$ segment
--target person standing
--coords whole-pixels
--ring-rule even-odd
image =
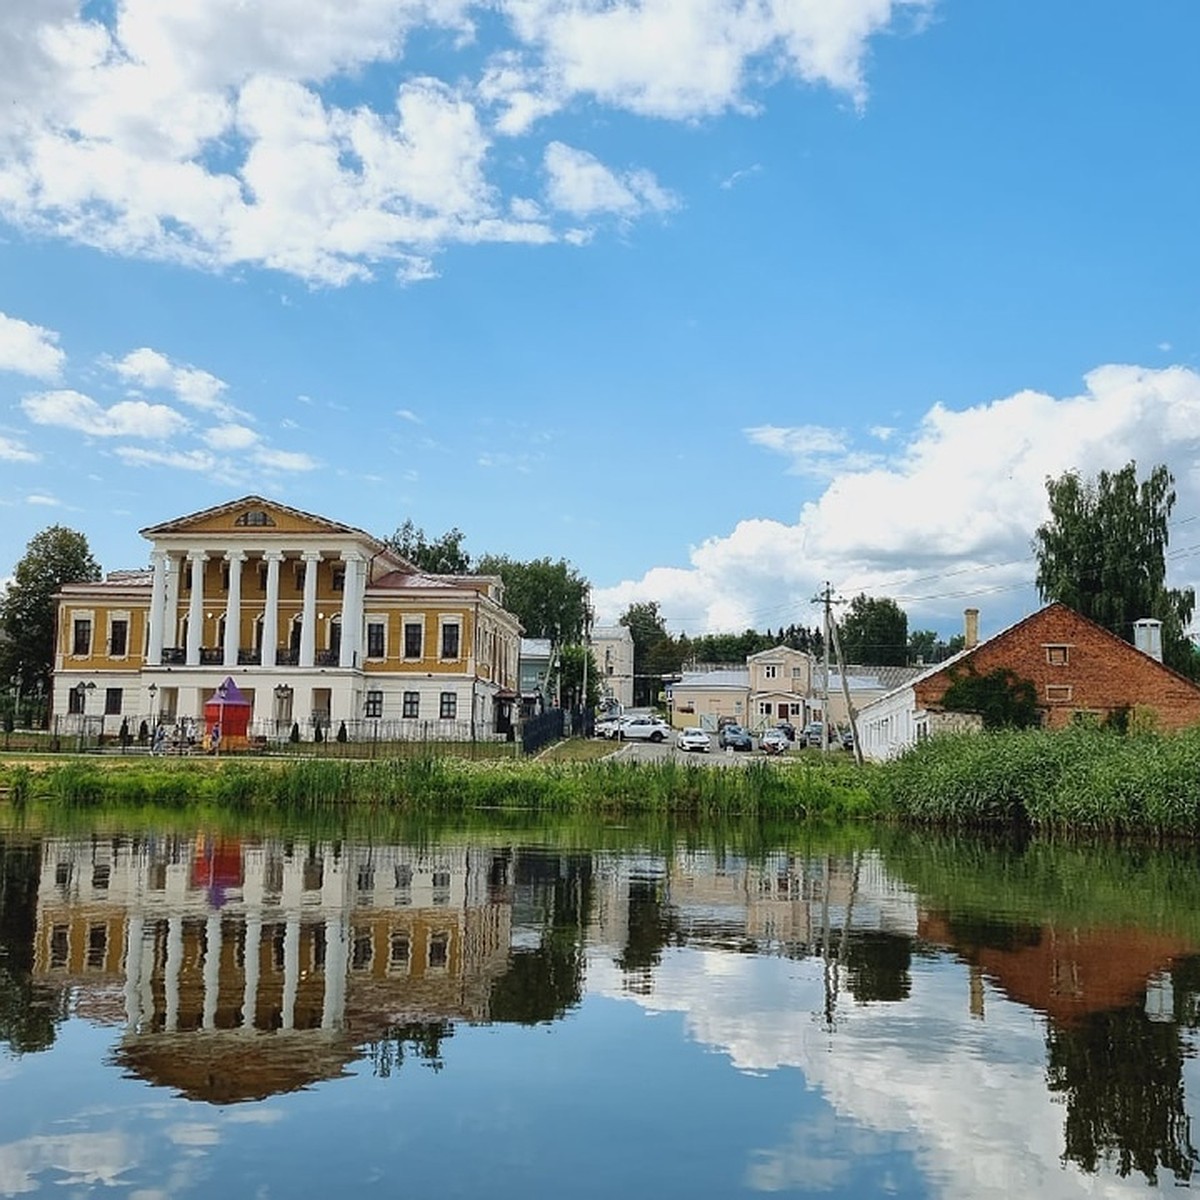
[[[214,755],[219,755],[221,739],[221,727],[218,721],[213,724],[210,735],[210,752]]]

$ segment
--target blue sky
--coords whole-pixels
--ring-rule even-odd
[[[457,525],[470,552],[568,559],[591,580],[600,618],[613,619],[633,600],[657,600],[672,629],[699,632],[817,622],[817,589],[895,597],[915,627],[957,631],[965,605],[979,606],[985,635],[1035,607],[1030,537],[1045,513],[1046,475],[1168,462],[1176,477],[1172,582],[1195,583],[1200,529],[1196,100],[1192,59],[1200,18],[1194,3],[920,0],[366,0],[203,0],[9,0],[0,13],[0,578],[39,530],[58,522],[83,531],[106,571],[146,563],[141,527],[253,492],[386,535],[409,517],[433,536]]]

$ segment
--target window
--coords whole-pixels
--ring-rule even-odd
[[[455,659],[459,658],[460,634],[460,626],[456,623],[442,624],[441,633],[441,658],[446,659]]]
[[[802,678],[804,674],[804,668],[801,666],[793,666],[791,673],[793,679]]]
[[[385,624],[380,621],[370,621],[367,627],[367,657],[373,659],[382,659],[386,657],[385,642]]]
[[[220,588],[222,592],[228,593],[230,580],[230,563],[222,563],[220,567]]]
[[[84,710],[84,696],[75,688],[71,688],[68,692],[68,713],[76,715],[82,714]]]
[[[1046,697],[1048,702],[1067,702],[1071,700],[1073,688],[1069,685],[1047,685],[1046,690]]]
[[[302,562],[295,565],[294,571],[295,587],[296,591],[303,591],[305,585],[306,569],[306,564]]]
[[[344,592],[345,582],[345,568],[334,568],[332,571],[332,590],[335,592]]]
[[[124,619],[113,619],[110,628],[110,656],[115,657],[123,657],[127,654],[128,634],[128,621]]]
[[[759,715],[769,717],[772,713],[772,704],[769,700],[760,702],[758,707]]]
[[[51,959],[50,964],[51,968],[65,968],[69,961],[69,930],[67,925],[57,925],[52,928],[50,948],[51,952]]]
[[[403,695],[402,717],[406,718],[417,718],[419,715],[419,693],[414,691],[406,691]]]
[[[122,710],[122,688],[108,687],[105,693],[105,715],[119,715]]]
[[[422,656],[423,627],[420,623],[406,622],[404,628],[404,658],[418,658]]]
[[[90,618],[75,618],[73,625],[73,649],[72,653],[76,656],[86,656],[90,655],[92,623]]]
[[[442,692],[440,698],[440,719],[455,719],[457,714],[457,697],[455,692]]]
[[[764,666],[764,677],[768,679],[776,679],[778,672],[778,666],[775,664],[768,664]]]
[[[1048,665],[1057,666],[1066,666],[1069,662],[1069,647],[1062,645],[1046,646],[1046,660]]]
[[[108,943],[108,934],[107,927],[102,924],[93,924],[89,926],[87,950],[87,968],[95,970],[103,969],[107,955]]]
[[[439,932],[430,935],[428,950],[428,966],[433,969],[443,969],[447,966],[448,958],[449,934],[445,932]]]
[[[275,522],[264,510],[248,510],[237,517],[234,524],[243,527],[253,527],[274,526]]]
[[[373,946],[370,928],[362,927],[355,927],[352,931],[351,970],[364,971],[370,968],[373,958]]]
[[[390,935],[389,969],[394,970],[407,971],[410,957],[410,939],[407,931],[399,931],[393,930]]]
[[[92,880],[92,888],[99,891],[107,890],[109,886],[111,871],[110,865],[106,863],[98,863],[93,865]]]
[[[365,710],[365,716],[368,718],[381,718],[383,714],[383,691],[368,691],[366,695]]]

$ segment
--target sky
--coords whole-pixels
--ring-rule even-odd
[[[1200,573],[1200,303],[1194,55],[1200,11],[1193,1],[1071,0],[268,0],[7,0],[0,8],[0,578],[10,575],[33,535],[55,523],[81,531],[105,571],[146,565],[150,545],[137,530],[253,493],[387,537],[409,518],[432,538],[458,527],[468,553],[567,560],[590,581],[598,621],[611,622],[633,602],[655,601],[673,633],[819,624],[818,592],[894,598],[915,628],[960,632],[964,607],[978,607],[984,636],[1037,608],[1031,538],[1046,514],[1047,477],[1166,463],[1176,478],[1168,582],[1194,586]]]

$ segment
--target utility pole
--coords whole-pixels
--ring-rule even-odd
[[[813,603],[823,603],[823,714],[822,753],[828,752],[831,746],[831,727],[829,707],[830,669],[830,656],[831,646],[836,647],[843,694],[854,739],[856,757],[859,753],[853,713],[850,705],[848,685],[845,674],[845,666],[841,654],[831,610],[833,603],[846,603],[841,599],[834,601],[831,586],[828,580],[822,593],[813,598]]]

